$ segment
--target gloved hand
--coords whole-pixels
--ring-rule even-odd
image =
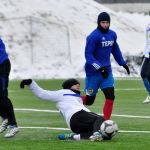
[[[26,80],[22,80],[20,84],[20,88],[24,88],[25,85],[30,85],[32,83],[32,79],[24,79]]]
[[[107,79],[109,74],[106,68],[104,67],[102,67],[99,69],[102,76],[102,77],[106,79],[106,77]]]
[[[123,66],[126,70],[129,76],[130,72],[129,67],[128,68],[127,64],[123,65]]]

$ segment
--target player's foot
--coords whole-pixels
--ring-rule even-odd
[[[61,140],[74,140],[79,141],[80,139],[80,134],[73,133],[67,134],[61,133],[63,134],[58,135],[58,138]]]
[[[142,102],[145,104],[146,104],[150,103],[150,96],[146,96],[148,97]]]
[[[1,126],[0,127],[0,133],[4,132],[7,128],[8,124],[8,119],[4,119],[2,122]]]
[[[17,126],[13,126],[9,125],[8,128],[8,130],[4,137],[7,138],[9,138],[15,136],[15,134],[19,132],[19,128]]]
[[[94,132],[93,135],[92,135],[88,138],[92,141],[102,141],[103,140],[102,135],[100,132]]]

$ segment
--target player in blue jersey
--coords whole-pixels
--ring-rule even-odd
[[[105,103],[103,109],[103,113],[106,120],[110,119],[113,108],[114,98],[115,100],[114,89],[114,80],[111,67],[110,57],[111,53],[119,65],[124,67],[129,75],[130,73],[129,69],[123,57],[119,47],[117,43],[117,36],[115,32],[109,29],[110,23],[110,17],[108,13],[104,12],[103,12],[98,15],[97,23],[97,27],[87,38],[85,50],[85,56],[86,60],[85,67],[86,76],[85,83],[85,90],[86,96],[83,96],[82,99],[85,105],[92,105],[94,101],[99,88],[102,90],[105,96]]]
[[[141,76],[145,87],[148,94],[147,98],[142,102],[146,104],[149,103],[150,103],[150,23],[149,23],[146,29],[146,45],[144,53],[144,57],[141,69]]]
[[[7,133],[5,135],[6,138],[13,137],[19,130],[17,126],[16,120],[14,112],[13,106],[9,98],[8,97],[8,87],[9,79],[10,67],[11,69],[10,63],[7,52],[6,53],[5,46],[2,40],[0,38],[0,115],[2,118],[2,125],[0,127],[0,133],[4,132],[7,128],[8,129]]]

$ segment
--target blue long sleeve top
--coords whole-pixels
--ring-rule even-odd
[[[97,73],[96,69],[97,70],[98,70],[102,67],[106,67],[109,73],[110,72],[112,71],[111,67],[110,56],[112,54],[119,65],[121,66],[125,64],[126,64],[125,60],[124,60],[121,52],[119,47],[117,43],[117,36],[115,32],[109,29],[107,33],[102,33],[97,27],[87,38],[86,42],[85,53],[85,60],[86,58],[85,69],[86,75],[93,75]]]
[[[8,60],[8,55],[6,51],[5,45],[2,40],[1,38],[0,40],[0,64],[2,64],[7,58]]]

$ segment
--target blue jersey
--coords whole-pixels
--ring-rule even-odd
[[[122,66],[122,65],[126,64],[126,63],[123,58],[119,47],[117,43],[117,36],[115,32],[109,29],[107,33],[102,33],[97,27],[87,38],[85,50],[85,56],[86,60],[85,67],[86,75],[93,75],[98,73],[96,70],[100,69],[102,67],[106,67],[110,73],[111,71],[111,65],[110,58],[111,52],[118,64]]]
[[[4,61],[4,60],[8,59],[8,55],[6,51],[5,46],[2,40],[0,38],[0,63],[1,65]]]

